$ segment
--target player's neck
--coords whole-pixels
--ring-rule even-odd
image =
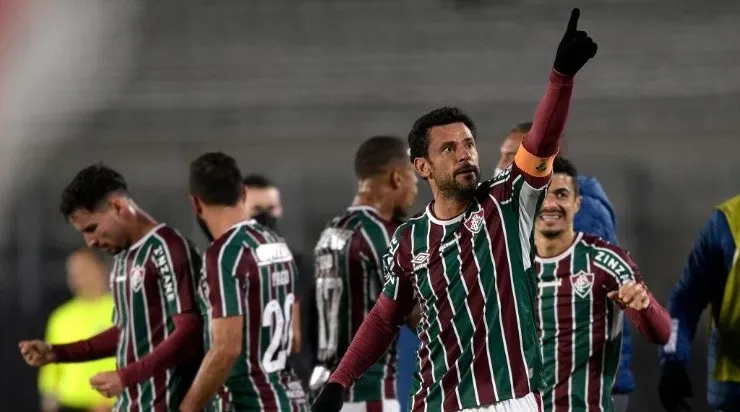
[[[135,244],[144,237],[148,235],[154,227],[156,227],[158,223],[154,218],[142,210],[137,208],[136,211],[136,221],[131,242],[133,244]]]
[[[442,196],[435,196],[432,209],[434,216],[438,219],[443,220],[447,220],[455,218],[464,212],[470,204],[470,199],[453,198]]]
[[[379,216],[388,221],[392,220],[393,216],[393,206],[379,196],[377,196],[373,193],[363,192],[358,192],[353,200],[351,206],[362,206],[373,207]]]
[[[550,238],[538,232],[535,233],[535,243],[537,256],[544,258],[548,258],[555,257],[561,254],[571,247],[576,236],[575,231],[571,228],[558,235],[558,236]]]
[[[222,207],[214,208],[210,213],[209,219],[207,221],[208,228],[214,239],[218,239],[234,226],[245,221],[250,220],[250,216],[245,207],[238,207]]]
[[[384,190],[378,183],[373,181],[373,179],[366,179],[358,182],[358,187],[357,192],[352,202],[352,206],[366,206],[374,208],[378,214],[384,219],[388,221],[392,220],[393,216],[394,207],[389,201],[389,197],[384,195]]]

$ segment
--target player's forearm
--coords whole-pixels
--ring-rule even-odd
[[[193,383],[187,393],[180,406],[180,412],[191,412],[201,411],[203,407],[208,401],[221,387],[225,382],[233,366],[239,355],[238,351],[219,345],[215,345],[212,349],[208,351],[202,363]]]
[[[186,313],[174,317],[175,331],[166,339],[154,348],[154,350],[136,362],[127,365],[118,371],[122,384],[127,388],[156,375],[163,373],[168,369],[189,358],[196,355],[201,349],[200,341],[201,323],[200,315],[193,313]]]
[[[366,317],[337,368],[331,376],[329,381],[338,383],[346,389],[352,386],[352,384],[380,359],[394,341],[398,332],[400,304],[382,294],[373,308]],[[405,315],[400,318],[402,323]]]
[[[88,339],[60,345],[53,345],[52,348],[57,363],[68,363],[81,362],[106,358],[115,355],[119,333],[119,329],[115,326],[103,332]]]
[[[545,93],[537,107],[531,129],[523,140],[522,145],[532,155],[543,158],[554,156],[558,151],[561,137],[566,125],[570,104],[573,86],[573,78],[559,73],[553,70],[550,75],[549,83]]]
[[[634,327],[638,330],[640,334],[652,343],[663,345],[667,343],[670,337],[671,329],[671,319],[666,309],[650,294],[650,303],[647,309],[641,311],[637,311],[632,309],[626,309],[626,313]]]

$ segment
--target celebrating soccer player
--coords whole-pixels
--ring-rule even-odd
[[[312,389],[324,383],[330,370],[334,368],[346,350],[366,315],[374,305],[383,287],[382,257],[398,224],[394,218],[403,217],[414,202],[417,194],[417,178],[410,162],[406,143],[397,137],[377,136],[364,141],[355,155],[354,167],[358,183],[357,193],[351,206],[330,221],[315,247],[316,304],[318,315],[318,366],[313,369]],[[347,392],[348,404],[344,405],[343,411],[399,411],[395,393],[396,357],[393,345],[382,359],[370,368]]]
[[[194,376],[201,347],[192,343],[200,340],[201,324],[194,293],[195,276],[200,273],[200,258],[192,244],[176,231],[165,224],[158,223],[134,203],[127,193],[127,184],[120,174],[104,165],[96,164],[81,170],[63,192],[60,207],[61,213],[83,236],[88,246],[101,249],[115,256],[110,281],[114,298],[114,326],[90,339],[62,345],[50,345],[41,341],[24,341],[19,344],[22,355],[29,365],[38,366],[55,362],[80,362],[116,356],[117,371],[103,372],[91,378],[90,384],[106,397],[117,396],[115,410],[140,411],[176,410]]]
[[[413,411],[453,411],[470,409],[492,411],[540,411],[539,391],[542,387],[542,367],[534,315],[534,291],[532,234],[535,215],[551,176],[552,164],[566,122],[575,74],[596,52],[597,46],[586,33],[577,29],[579,11],[574,9],[557,51],[547,90],[536,111],[532,129],[524,139],[511,166],[495,178],[481,184],[476,139],[476,128],[471,118],[457,108],[444,107],[424,115],[415,122],[409,134],[411,157],[417,173],[429,182],[434,198],[424,212],[398,228],[384,259],[386,279],[383,293],[357,333],[348,350],[314,405],[314,411],[331,412],[340,410],[345,391],[380,358],[392,342],[400,326],[416,304],[421,305],[421,319],[418,329],[421,342],[410,404]]]
[[[205,322],[207,352],[191,388],[180,406],[182,412],[198,412],[210,404],[216,411],[268,411],[293,412],[306,410],[305,395],[301,386],[287,367],[287,359],[291,352],[293,321],[291,316],[295,297],[295,266],[289,249],[282,238],[250,219],[244,201],[246,192],[240,171],[234,159],[222,153],[207,153],[191,162],[189,184],[194,211],[214,240],[204,254],[204,274],[198,286],[198,295]]]
[[[596,236],[574,231],[574,217],[581,205],[576,168],[568,161],[558,156],[554,162],[552,179],[535,222],[537,297],[536,315],[544,368],[544,379],[547,390],[542,393],[543,411],[613,411],[612,391],[619,365],[622,340],[623,310],[635,328],[650,342],[663,345],[668,341],[670,333],[670,319],[666,309],[659,304],[645,286],[637,266],[626,251]]]

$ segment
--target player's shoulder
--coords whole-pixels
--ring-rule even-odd
[[[621,247],[611,243],[597,236],[587,234],[583,234],[580,241],[583,245],[587,246],[591,260],[593,264],[612,275],[619,276],[632,270],[631,268],[635,265],[629,251]]]
[[[154,230],[152,238],[166,248],[192,248],[194,247],[193,243],[178,230],[166,224],[161,224]]]

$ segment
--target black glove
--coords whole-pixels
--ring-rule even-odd
[[[589,37],[585,31],[577,30],[578,21],[580,14],[580,10],[576,8],[572,10],[566,31],[558,47],[553,67],[558,72],[564,75],[573,76],[583,67],[588,60],[594,57],[597,51],[597,44]]]
[[[667,361],[663,364],[658,389],[659,397],[664,409],[668,412],[673,412],[690,411],[691,409],[685,398],[692,398],[693,394],[690,381],[687,375],[685,368],[682,363],[675,361]]]
[[[339,383],[333,382],[329,382],[324,387],[317,398],[314,402],[311,410],[314,412],[339,412],[343,406],[344,388]]]

